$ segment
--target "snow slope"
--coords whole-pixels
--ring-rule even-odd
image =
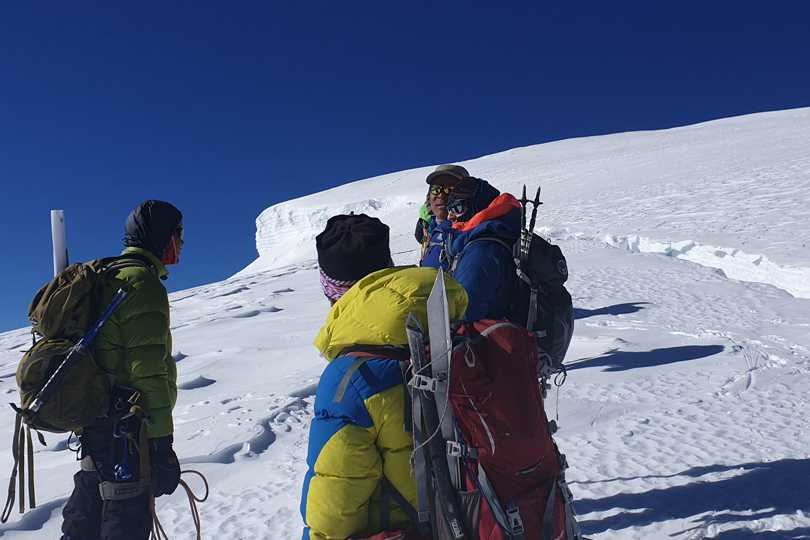
[[[472,173],[516,194],[524,183],[543,186],[542,232],[561,245],[568,258],[578,323],[565,384],[550,394],[546,409],[563,426],[556,438],[571,465],[569,476],[585,533],[597,539],[810,538],[810,246],[810,108],[739,117],[675,129],[570,140],[517,149],[463,163]],[[172,324],[181,390],[176,411],[176,447],[185,467],[202,470],[212,482],[212,496],[202,507],[204,538],[300,539],[299,502],[313,392],[324,363],[310,344],[329,308],[319,290],[313,240],[331,214],[353,210],[378,216],[390,225],[396,262],[413,263],[418,250],[412,236],[417,206],[425,195],[425,168],[368,179],[271,207],[257,217],[257,260],[229,280],[171,294]],[[39,508],[0,527],[0,535],[12,538],[58,538],[61,507],[69,494],[75,463],[64,437],[47,436],[49,446],[36,452]],[[25,329],[0,334],[0,393],[15,399],[14,370],[30,339]],[[191,518],[181,495],[158,499],[158,511],[171,538],[193,538]],[[11,469],[9,441],[13,421],[10,411],[0,418],[0,473]]]

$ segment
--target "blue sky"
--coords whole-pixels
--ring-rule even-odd
[[[137,2],[6,2],[0,12],[0,234],[4,255],[0,260],[0,331],[25,326],[29,298],[51,274],[49,209],[65,208],[72,261],[118,253],[125,215],[141,200],[155,198],[173,201],[185,214],[186,247],[183,263],[175,269],[166,287],[176,290],[228,277],[255,259],[254,220],[261,210],[275,203],[365,177],[408,168],[472,158],[514,147],[577,136],[668,127],[727,116],[810,105],[810,6],[805,2],[577,2],[566,8],[550,2]]]

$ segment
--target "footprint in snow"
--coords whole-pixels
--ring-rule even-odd
[[[243,286],[236,288],[226,292],[214,295],[210,297],[211,299],[224,297],[240,293],[249,290],[249,287]]]
[[[254,317],[262,313],[258,310],[251,310],[245,312],[239,313],[232,316],[234,318],[249,318]]]
[[[294,289],[290,288],[285,288],[281,289],[272,291],[273,294],[278,294],[285,293],[294,292]]]
[[[177,363],[188,357],[189,356],[185,354],[180,351],[176,352],[172,357],[176,363]]]
[[[251,318],[259,315],[264,312],[270,313],[274,313],[282,311],[282,308],[275,306],[271,306],[267,308],[263,308],[259,310],[251,310],[236,314],[231,316],[234,318]]]
[[[214,384],[217,380],[209,379],[203,376],[199,376],[191,380],[180,384],[179,383],[178,388],[184,390],[191,390],[206,387]]]

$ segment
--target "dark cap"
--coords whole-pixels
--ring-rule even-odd
[[[455,185],[461,181],[471,177],[468,172],[463,166],[452,164],[438,165],[436,169],[427,176],[426,182],[431,185],[440,185],[444,186],[449,185]]]
[[[356,281],[375,271],[392,266],[392,262],[389,245],[389,227],[376,218],[370,217],[364,214],[335,215],[327,221],[325,229],[316,238],[316,245],[319,266],[327,276],[335,280],[346,281]]]

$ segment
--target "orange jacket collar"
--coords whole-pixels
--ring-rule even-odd
[[[508,193],[503,193],[494,199],[488,207],[474,215],[470,220],[463,222],[457,222],[453,223],[452,228],[457,231],[466,232],[473,229],[484,222],[504,216],[512,210],[521,208],[520,202],[512,195]]]

